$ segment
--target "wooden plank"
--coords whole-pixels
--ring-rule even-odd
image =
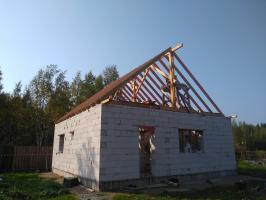
[[[205,90],[195,77],[190,71],[188,68],[183,62],[177,55],[178,54],[174,53],[174,56],[181,65],[189,75],[196,84],[207,98],[218,112],[223,114],[222,112],[212,99]]]
[[[189,94],[188,94],[190,99],[197,109],[201,112],[203,112],[202,108],[200,107],[193,97]]]
[[[157,60],[159,61],[161,65],[165,68],[165,69],[169,74],[169,69],[162,59]]]
[[[157,91],[151,84],[147,79],[145,79],[145,83],[150,87],[157,96],[158,97],[159,97],[162,102],[162,95],[160,95]],[[142,77],[143,75],[142,74],[138,75]]]
[[[147,88],[145,84],[143,84],[143,87],[149,94],[158,104],[159,105],[161,105],[160,101],[153,95],[151,91]],[[140,80],[138,76],[136,78],[140,83]]]
[[[136,92],[138,93],[138,92],[144,81],[147,75],[148,74],[151,67],[150,67],[146,69],[143,77],[142,78],[140,83],[139,84]],[[141,74],[141,73],[140,72],[140,74]]]
[[[159,85],[151,76],[151,75],[148,74],[147,76],[149,79],[149,81],[150,79],[152,83],[156,86],[159,91],[161,91],[161,87]]]
[[[139,91],[140,87],[139,86],[140,82],[139,84],[136,80],[135,82],[136,86],[137,86],[136,97],[139,101],[137,102],[141,102],[146,100],[145,99],[141,93]],[[140,99],[141,97],[142,101]],[[138,98],[138,96],[139,96],[139,97]]]
[[[156,79],[160,82],[162,86],[167,86],[165,84],[161,79],[156,73],[153,69],[149,70],[152,72]]]
[[[175,80],[174,70],[173,55],[171,51],[169,54],[169,66],[170,64],[169,74],[170,90],[171,106],[172,107],[176,107],[177,99],[176,93]]]
[[[136,81],[134,78],[131,82],[133,83],[131,83],[132,87],[132,99],[131,97],[132,102],[136,102],[137,96],[137,88]]]
[[[129,87],[126,83],[124,88],[128,90],[130,93],[131,94],[130,97],[132,97],[133,93],[133,92],[130,87]],[[141,101],[138,96],[136,97],[139,102]]]
[[[139,96],[136,96],[137,101],[140,102],[141,102],[141,100]],[[133,92],[129,86],[128,88],[133,95]],[[137,79],[135,82],[136,85],[138,85]],[[128,85],[127,84],[127,86],[128,86]]]
[[[140,87],[139,94],[141,93],[143,96],[147,97],[146,98],[146,100],[144,97],[144,102],[145,101],[149,100],[152,101],[152,98],[146,94],[146,92],[141,88]]]
[[[142,93],[141,92],[141,87],[137,94],[144,102],[146,100]]]
[[[183,47],[183,44],[177,44],[176,46],[172,48],[172,52],[174,52],[179,49]]]
[[[124,90],[122,88],[121,93],[122,94],[124,99],[128,101],[130,101],[131,100],[129,96],[128,98],[128,96]]]
[[[121,91],[121,94],[123,95],[121,95],[125,101],[130,101],[130,98],[126,95],[124,91]]]
[[[174,68],[179,75],[189,87],[201,102],[205,107],[208,111],[212,113],[211,109],[209,107],[197,92],[189,82],[178,68],[174,65]]]
[[[198,110],[202,112],[203,110],[202,109],[197,103],[193,97],[189,94],[188,94],[190,99],[196,107]],[[168,68],[162,59],[159,59],[159,61],[163,67],[167,70],[170,70]],[[180,83],[180,82],[178,79],[176,80],[179,85]],[[175,65],[174,67],[176,67]]]
[[[168,105],[168,103],[169,102],[164,102],[163,96],[166,97],[170,102],[170,98],[165,94],[164,93],[162,90],[162,89],[157,82],[153,79],[151,75],[147,74],[149,75],[147,76],[153,83],[162,94],[162,99],[161,97],[163,104],[165,103],[165,105]]]
[[[127,95],[127,96],[131,102],[131,97],[132,95],[129,89],[129,86],[125,85],[123,89],[123,90]]]
[[[155,70],[165,78],[165,79],[169,79],[169,76],[162,71],[155,62],[154,64],[153,62],[152,67],[154,70]]]

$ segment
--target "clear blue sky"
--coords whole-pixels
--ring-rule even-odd
[[[238,119],[253,123],[266,122],[266,1],[262,0],[216,1],[203,1],[137,0],[130,1],[120,0],[93,1],[63,0],[24,1],[2,0],[0,4],[0,65],[4,75],[4,89],[9,92],[13,90],[15,83],[21,80],[24,86],[28,83],[41,67],[51,64],[56,64],[62,69],[68,71],[67,77],[70,81],[78,70],[84,73],[91,70],[98,75],[106,65],[116,64],[121,75],[142,63],[160,51],[179,42],[185,45],[178,53],[181,57],[226,115],[238,114]]]

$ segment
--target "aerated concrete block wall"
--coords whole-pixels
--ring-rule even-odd
[[[155,150],[152,155],[152,175],[155,177],[167,177],[175,175],[180,175],[199,174],[207,172],[224,172],[236,169],[236,165],[231,127],[231,123],[228,118],[216,116],[204,116],[196,114],[183,113],[147,108],[134,107],[121,105],[106,104],[108,105],[97,105],[56,125],[55,130],[52,167],[54,172],[60,175],[67,176],[71,175],[78,176],[84,185],[97,190],[104,188],[104,183],[111,183],[132,180],[140,179],[139,166],[139,125],[155,126],[155,138],[154,140]],[[203,135],[203,153],[179,153],[179,140],[178,129],[197,129],[204,130]],[[64,149],[64,153],[59,153],[59,134],[65,134]],[[74,131],[74,137],[71,141],[71,131]]]
[[[139,151],[138,147],[139,125],[156,126],[154,143],[155,145],[155,151],[152,155],[152,175],[156,177],[165,176],[194,174],[207,172],[228,171],[236,169],[235,157],[230,119],[218,116],[204,116],[196,114],[181,113],[147,108],[131,107],[123,105],[102,105],[101,134],[100,178],[100,182],[106,182],[119,180],[140,179],[139,168]],[[197,129],[204,130],[203,137],[203,153],[179,153],[179,142],[178,129]]]
[[[82,182],[86,185],[94,189],[98,189],[99,176],[100,160],[100,145],[101,123],[101,105],[97,105],[83,112],[55,125],[52,168],[54,172],[60,175],[65,176],[69,176],[74,175],[82,178]],[[63,153],[59,153],[59,134],[65,134],[64,147]],[[71,131],[74,131],[74,137],[71,141]]]

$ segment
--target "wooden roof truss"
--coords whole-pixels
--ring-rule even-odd
[[[75,107],[69,112],[59,119],[56,123],[63,121],[99,103],[106,103],[110,101],[123,104],[125,103],[144,106],[156,106],[165,109],[169,109],[175,111],[189,112],[206,113],[216,113],[224,115],[202,86],[177,54],[176,51],[182,47],[182,45],[178,45],[173,48],[169,47],[143,64],[116,80],[107,85],[106,87]]]
[[[163,107],[168,107],[177,110],[181,110],[187,112],[199,112],[218,113],[223,114],[219,108],[211,98],[202,86],[184,63],[175,51],[181,48],[183,45],[178,45],[174,48],[169,48],[166,53],[152,61],[149,65],[145,67],[132,78],[128,80],[118,89],[114,93],[114,95],[109,96],[109,99],[120,102],[132,102],[150,105],[155,105]]]

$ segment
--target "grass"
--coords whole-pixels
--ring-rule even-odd
[[[241,160],[237,162],[237,165],[238,173],[262,178],[266,178],[266,167],[261,165],[256,165],[243,160]]]
[[[213,188],[196,191],[193,191],[189,193],[182,193],[173,195],[165,194],[164,193],[159,196],[150,196],[146,194],[115,194],[113,198],[113,200],[186,200],[190,199],[203,200],[232,200],[230,199],[239,200],[262,200],[266,199],[266,194],[257,193],[256,190],[259,186],[263,185],[263,182],[259,181],[255,181],[257,182],[250,182],[247,190],[240,190],[233,186],[223,187],[213,187]]]
[[[53,180],[40,178],[37,173],[6,173],[0,175],[3,180],[0,183],[0,200],[77,200],[76,196],[69,194],[69,191],[61,185]],[[242,190],[239,189],[235,186],[217,187],[201,190],[197,190],[187,193],[171,193],[163,192],[159,195],[153,196],[155,195],[144,193],[137,194],[119,193],[115,193],[113,196],[113,200],[183,200],[188,199],[207,200],[226,200],[230,199],[255,200],[261,200],[266,199],[266,189],[265,192],[258,192],[258,189],[266,188],[266,183],[265,181],[247,181],[247,188]],[[266,167],[249,163],[245,161],[238,161],[237,165],[238,167],[238,173],[245,174],[266,178]]]
[[[57,183],[52,180],[41,179],[37,173],[6,173],[4,174],[0,174],[2,181],[0,181],[0,199],[3,200],[60,200],[76,200],[77,198],[70,194],[68,190],[58,183]]]
[[[192,199],[203,200],[227,200],[231,199],[242,200],[261,200],[266,199],[266,192],[258,192],[259,189],[266,188],[266,182],[257,180],[255,181],[247,181],[247,189],[240,190],[235,186],[226,186],[214,187],[207,189],[195,191],[188,193],[182,193],[171,195],[164,193],[159,196],[151,196],[144,194],[115,194],[113,200],[178,200]],[[266,178],[266,167],[249,163],[246,161],[238,161],[237,165],[238,173],[243,174],[264,178]]]

